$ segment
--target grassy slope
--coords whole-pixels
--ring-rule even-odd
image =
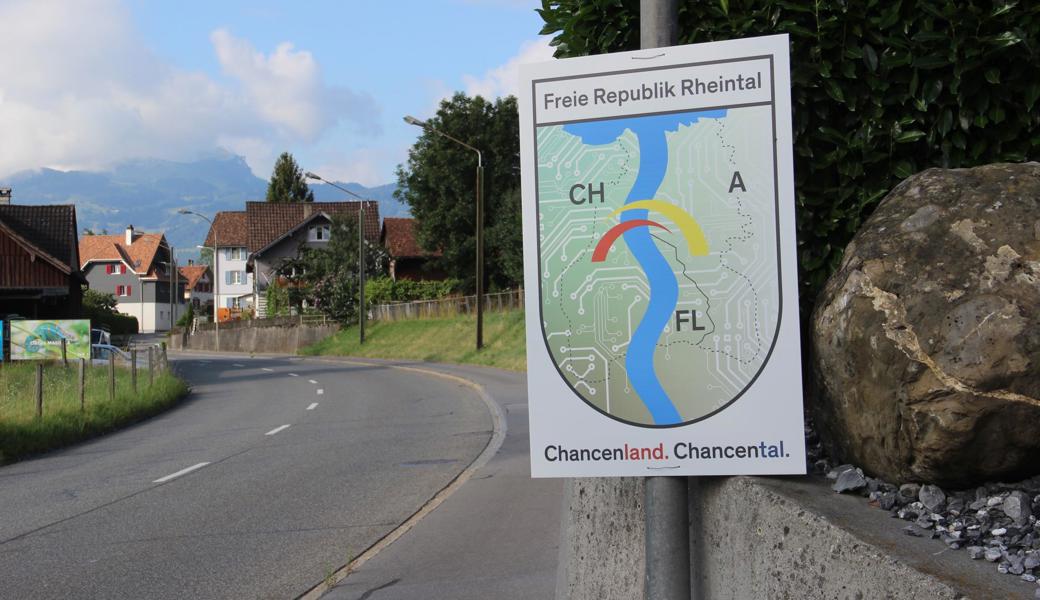
[[[366,331],[366,342],[362,345],[358,343],[358,331],[356,327],[346,328],[333,336],[301,350],[300,354],[410,359],[449,363],[464,363],[490,366],[517,371],[526,371],[524,316],[522,311],[485,313],[484,335],[485,347],[479,353],[475,349],[475,316],[468,316],[389,322],[369,322]]]
[[[35,418],[35,363],[8,363],[0,366],[0,465],[35,454],[70,444],[105,433],[159,412],[172,405],[188,391],[185,383],[171,374],[157,374],[154,384],[149,388],[147,370],[139,370],[139,394],[133,394],[130,373],[127,369],[117,368],[116,399],[111,403],[108,394],[107,367],[88,367],[86,381],[85,410],[81,412],[79,404],[76,367],[62,368],[59,363],[47,363],[44,370],[44,410],[42,419]]]

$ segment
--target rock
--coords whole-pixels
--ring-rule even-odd
[[[899,486],[899,494],[905,501],[910,502],[918,499],[921,486],[913,483],[907,483]]]
[[[919,499],[926,508],[933,512],[941,510],[945,507],[946,501],[946,495],[939,487],[932,485],[925,485],[921,487],[919,494]]]
[[[1030,497],[1022,491],[1012,491],[1004,500],[1002,506],[1004,513],[1017,524],[1015,525],[1024,526],[1029,524],[1029,518],[1032,514],[1032,502]]]
[[[832,485],[832,489],[838,493],[857,490],[863,488],[867,482],[861,469],[857,468],[853,468],[841,472],[837,477],[836,482]]]
[[[985,481],[1014,480],[1040,471],[1040,376],[1040,245],[1040,163],[1024,163],[951,170],[931,169],[906,179],[885,198],[847,247],[841,264],[820,295],[812,317],[813,377],[817,398],[812,407],[814,421],[830,455],[856,464],[872,475],[893,482],[926,481],[945,487],[961,488]]]
[[[966,549],[970,558],[974,560],[977,560],[983,557],[985,551],[983,547],[979,546],[968,546]]]
[[[1037,580],[1035,576],[1029,573],[1026,573],[1021,575],[1020,579],[1024,581],[1032,583],[1037,581],[1035,580]]]
[[[1004,498],[1000,496],[994,496],[987,499],[986,506],[991,508],[1003,505]]]
[[[984,559],[990,562],[995,562],[1002,557],[1002,553],[1000,549],[991,547],[986,549],[984,553]]]
[[[840,475],[842,473],[848,470],[855,469],[854,465],[847,464],[843,464],[833,468],[825,475],[829,479],[836,480]]]
[[[912,525],[909,525],[903,529],[905,534],[914,537],[922,537],[923,534]]]
[[[893,509],[897,504],[896,494],[893,492],[883,492],[878,500],[879,509],[880,508],[887,511]]]
[[[1031,553],[1026,555],[1023,563],[1026,569],[1032,570],[1040,566],[1040,558],[1035,553]]]
[[[996,528],[998,529],[994,529],[989,533],[995,537],[1003,536],[1007,533],[1007,529],[1005,528]]]

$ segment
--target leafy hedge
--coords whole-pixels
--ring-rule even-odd
[[[443,298],[455,292],[460,286],[460,281],[456,279],[449,279],[441,281],[421,281],[399,280],[395,281],[387,277],[372,280],[366,284],[366,293],[367,301],[371,304],[379,304]]]
[[[847,242],[888,191],[907,176],[930,167],[965,167],[994,162],[1015,162],[1040,159],[1040,3],[931,0],[824,2],[718,0],[711,2],[688,0],[679,7],[680,44],[784,33],[790,34],[796,195],[803,308],[809,308],[823,283],[839,262]],[[542,0],[543,34],[553,34],[557,58],[635,49],[639,48],[639,0]]]

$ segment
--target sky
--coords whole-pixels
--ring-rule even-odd
[[[0,23],[5,23],[0,68],[0,179],[22,170],[40,168],[102,170],[125,159],[144,158],[190,161],[225,151],[244,156],[253,172],[266,180],[279,153],[289,150],[303,167],[329,179],[373,186],[391,182],[420,130],[403,122],[406,113],[423,119],[434,114],[440,100],[458,91],[492,98],[516,92],[516,64],[552,59],[548,38],[537,35],[543,23],[535,11],[539,0],[310,0],[306,1],[266,0],[0,0]]]

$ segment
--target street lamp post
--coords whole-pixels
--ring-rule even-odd
[[[214,297],[213,306],[213,315],[215,330],[215,351],[220,352],[218,307],[219,299],[219,272],[218,265],[219,258],[217,236],[217,230],[213,225],[213,221],[209,218],[197,212],[186,209],[180,209],[177,213],[187,215],[193,215],[203,219],[210,223],[213,234],[213,259],[214,263],[213,270],[213,293]]]
[[[483,346],[483,290],[484,286],[483,229],[483,173],[482,154],[480,150],[446,133],[431,127],[425,122],[411,116],[405,116],[404,121],[409,124],[417,126],[425,130],[438,134],[476,153],[478,160],[476,174],[476,229],[475,233],[476,249],[476,300],[477,316],[476,347],[479,351]]]
[[[366,277],[364,265],[364,254],[363,250],[365,242],[364,237],[364,198],[352,191],[327,180],[312,172],[308,171],[304,174],[306,178],[321,181],[344,192],[361,200],[359,204],[358,223],[358,234],[359,248],[358,252],[359,266],[359,343],[363,344],[365,340],[365,322],[366,318],[365,287],[365,283]]]

